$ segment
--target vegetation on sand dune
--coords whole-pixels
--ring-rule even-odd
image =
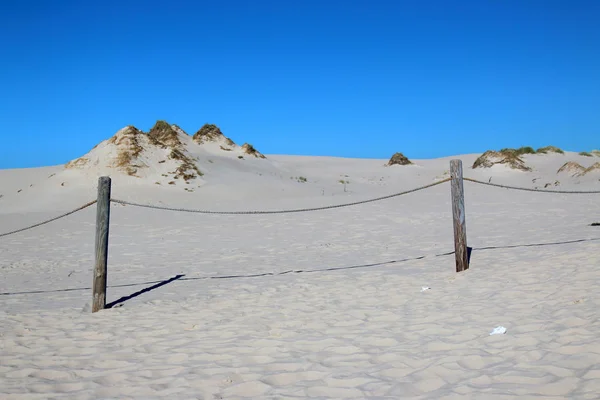
[[[173,124],[172,127],[173,129],[180,130],[182,132],[187,134],[183,129],[176,124]]]
[[[387,166],[398,165],[409,165],[413,163],[405,156],[402,153],[398,152],[391,157],[387,164]]]
[[[193,140],[200,144],[201,144],[207,141],[213,141],[218,138],[223,136],[223,135],[220,129],[217,125],[213,124],[205,123],[193,136]]]
[[[148,133],[148,136],[152,144],[160,146],[164,148],[169,147],[177,147],[181,145],[177,132],[167,122],[162,120],[158,120]]]
[[[513,169],[517,169],[523,171],[531,171],[530,167],[526,166],[524,162],[520,157],[518,149],[504,149],[498,152],[492,150],[488,150],[475,160],[472,168],[489,168],[496,164],[504,164]]]
[[[203,176],[203,174],[198,168],[194,161],[187,156],[181,151],[177,149],[173,149],[170,154],[170,158],[180,161],[181,163],[175,171],[175,179],[183,178],[186,182],[191,179],[195,179],[196,177]]]
[[[119,135],[113,136],[109,141],[109,143],[115,144],[118,150],[116,158],[114,162],[114,166],[126,172],[129,175],[134,177],[138,169],[144,166],[142,165],[136,165],[135,162],[142,152],[144,150],[140,142],[140,138],[143,133],[133,126],[130,126]]]
[[[591,167],[586,168],[575,162],[571,161],[564,164],[556,173],[566,172],[570,172],[574,177],[579,177],[584,176],[595,171],[600,171],[600,162],[597,162],[590,166]]]
[[[551,152],[560,154],[564,154],[564,151],[561,149],[557,147],[553,146],[547,146],[545,147],[544,147],[537,149],[536,153],[539,154],[546,154]]]
[[[505,154],[510,154],[514,155],[519,156],[526,154],[535,154],[536,152],[532,147],[528,146],[524,146],[517,149],[509,148],[505,148],[500,150],[500,153]]]
[[[570,161],[562,165],[557,171],[557,173],[568,172],[575,174],[581,173],[585,171],[585,168],[576,162]]]
[[[265,159],[263,158],[267,158],[264,155],[257,151],[253,145],[248,143],[244,143],[242,146],[242,150],[247,154],[252,155],[255,157]]]
[[[80,157],[80,158],[73,160],[69,162],[65,165],[65,168],[69,169],[76,168],[82,168],[88,164],[90,160],[89,159],[84,157]]]

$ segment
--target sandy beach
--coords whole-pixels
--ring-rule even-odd
[[[557,194],[508,190],[465,182],[467,241],[473,249],[469,271],[455,273],[449,182],[445,183],[425,190],[382,201],[331,210],[275,215],[207,215],[158,210],[111,204],[107,299],[112,308],[90,313],[96,205],[58,221],[0,239],[0,398],[5,399],[346,399],[599,399],[600,387],[600,228],[589,225],[600,220],[599,194]],[[158,184],[160,170],[142,178],[113,174],[113,198],[142,203],[220,211],[265,210],[323,206],[370,199],[447,179],[450,159],[463,159],[465,176],[488,182],[531,188],[573,190],[600,190],[598,174],[577,178],[556,172],[567,161],[594,162],[574,153],[523,156],[532,172],[515,171],[501,165],[480,169],[470,168],[479,154],[415,161],[413,165],[387,167],[384,160],[266,155],[265,159],[212,154],[203,166],[202,182],[190,192],[177,185]],[[63,166],[0,171],[0,234],[47,219],[95,199],[97,178],[106,170],[66,170]],[[507,329],[504,334],[489,335],[499,325]]]

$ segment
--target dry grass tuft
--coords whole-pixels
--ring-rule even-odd
[[[600,171],[600,162],[596,162],[591,166],[587,168],[584,172],[584,175],[595,171]]]
[[[140,138],[143,133],[134,127],[130,127],[120,134],[112,137],[108,142],[117,145],[118,151],[117,156],[114,162],[114,166],[121,170],[125,171],[129,175],[134,177],[138,170],[146,165],[136,165],[135,162],[144,149],[140,143]]]
[[[525,171],[531,171],[532,169],[526,166],[521,156],[528,154],[546,154],[551,152],[560,154],[564,154],[564,151],[557,147],[553,146],[548,146],[535,150],[529,146],[525,146],[518,148],[504,148],[498,151],[489,150],[482,154],[473,164],[472,168],[488,168],[496,164],[507,164],[510,168]]]
[[[88,158],[82,157],[68,162],[65,166],[66,169],[71,169],[82,168],[86,166],[90,161]]]
[[[518,150],[512,149],[504,149],[499,152],[491,150],[486,151],[478,158],[475,161],[472,168],[489,168],[497,164],[504,164],[513,169],[524,171],[532,171],[530,167],[526,166],[524,162],[520,157]]]
[[[591,167],[586,168],[575,162],[570,161],[564,164],[556,173],[566,172],[570,172],[572,177],[579,177],[584,176],[594,171],[600,171],[600,162],[595,162]]]
[[[558,169],[557,174],[559,173],[566,172],[571,173],[572,177],[580,174],[585,173],[585,168],[576,162],[570,161],[564,164]]]
[[[177,168],[174,173],[174,178],[177,179],[181,178],[187,181],[204,175],[199,169],[196,164],[193,160],[178,149],[172,149],[169,158],[174,159],[180,161],[180,164]]]
[[[242,152],[243,150],[246,154],[251,155],[257,158],[265,159],[266,157],[255,149],[254,146],[248,143],[244,143],[242,146]]]
[[[176,130],[174,130],[166,121],[158,120],[148,133],[148,136],[152,144],[160,146],[164,148],[169,147],[178,147],[182,145],[181,141],[180,141]]]
[[[224,136],[220,129],[217,125],[207,123],[200,128],[193,136],[193,140],[200,145],[207,142],[215,142],[220,140],[224,140],[226,145],[232,147],[236,146],[235,142],[228,137]],[[232,149],[222,146],[219,147],[225,151],[231,151]]]
[[[390,159],[386,165],[388,166],[397,165],[409,165],[413,164],[408,158],[401,153],[397,151]]]
[[[193,140],[199,144],[209,141],[214,141],[219,138],[224,137],[219,127],[213,124],[205,123],[193,136]]]
[[[203,175],[192,158],[185,154],[183,147],[178,135],[176,128],[182,130],[176,125],[171,126],[165,121],[159,120],[149,132],[148,135],[152,144],[165,148],[170,148],[171,150],[168,158],[179,161],[179,165],[174,172],[174,179],[182,178],[186,181],[196,178]],[[164,160],[159,162],[164,164]],[[174,184],[174,180],[173,183],[169,182],[169,184]]]
[[[171,127],[175,130],[178,130],[187,135],[187,134],[182,128],[175,124],[174,123]]]

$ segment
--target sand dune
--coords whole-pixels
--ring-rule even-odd
[[[599,195],[568,195],[512,191],[465,182],[467,233],[472,252],[471,270],[455,274],[453,250],[449,184],[379,202],[312,213],[269,215],[199,215],[112,205],[108,300],[115,307],[90,314],[94,237],[95,207],[32,230],[0,238],[0,398],[5,399],[148,399],[403,398],[426,399],[596,399],[600,390],[600,293],[600,229],[588,225],[600,219]],[[318,206],[371,198],[446,179],[450,157],[433,160],[413,160],[408,166],[386,166],[387,160],[266,155],[267,159],[198,154],[204,175],[192,193],[180,185],[156,185],[151,179],[113,173],[113,197],[146,203],[219,210],[276,209]],[[94,200],[97,177],[107,170],[88,171],[57,166],[37,169],[0,171],[0,233],[19,228]],[[532,172],[516,171],[499,164],[482,170],[470,168],[480,154],[462,155],[466,176],[496,183],[544,189],[600,190],[598,176],[571,177],[556,171],[569,160],[590,168],[593,158],[568,153],[522,156]],[[508,329],[504,335],[488,335],[498,325]]]

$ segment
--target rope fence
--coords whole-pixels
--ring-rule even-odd
[[[451,181],[451,192],[454,235],[454,251],[442,255],[455,254],[456,272],[465,271],[469,266],[469,248],[467,248],[463,180],[482,185],[515,190],[534,192],[568,194],[600,194],[600,191],[576,191],[535,189],[505,185],[482,181],[475,179],[463,177],[462,160],[450,160],[450,177],[433,183],[388,195],[354,202],[317,207],[280,210],[265,210],[223,211],[181,208],[145,204],[111,198],[111,179],[107,177],[100,177],[98,181],[98,198],[70,211],[53,218],[19,229],[0,234],[0,238],[19,233],[63,218],[97,204],[95,258],[92,313],[106,308],[106,285],[108,250],[108,241],[110,218],[110,203],[160,210],[203,214],[226,215],[256,215],[279,214],[319,211],[342,208],[385,200],[416,192],[437,186]],[[317,272],[310,270],[290,270],[276,275],[303,272]],[[420,259],[427,256],[415,258]]]
[[[452,179],[448,178],[441,181],[393,194],[366,200],[334,205],[318,207],[282,210],[272,210],[256,211],[252,210],[248,211],[215,211],[194,209],[176,208],[143,204],[115,199],[111,199],[111,202],[119,204],[140,207],[162,210],[206,214],[231,215],[254,215],[277,214],[294,213],[318,211],[341,208],[346,207],[375,202],[392,198],[426,189],[445,183]]]
[[[385,200],[426,189],[451,181],[451,177],[446,179],[430,184],[385,196],[359,201],[327,206],[308,208],[281,210],[254,210],[232,211],[222,211],[180,208],[138,203],[130,201],[115,199],[109,199],[113,203],[130,206],[153,209],[171,211],[192,213],[222,215],[260,215],[275,214],[294,213],[318,211],[341,208]],[[600,194],[600,191],[575,191],[535,189],[498,184],[482,181],[467,177],[463,177],[463,180],[483,185],[501,188],[524,191],[548,193],[569,194]],[[98,200],[93,200],[71,211],[41,222],[19,229],[0,234],[0,238],[22,232],[33,228],[38,227],[71,215],[95,204]]]
[[[498,184],[487,182],[482,181],[470,178],[464,177],[463,180],[483,185],[515,190],[534,192],[550,193],[567,194],[600,194],[600,191],[574,191],[556,190],[550,189],[552,190],[543,189],[527,188]]]
[[[27,227],[4,233],[0,234],[0,238],[18,233],[37,227],[41,226],[60,219],[66,217],[82,210],[89,207],[97,202],[97,199],[87,203],[82,206],[53,218],[35,224]]]

